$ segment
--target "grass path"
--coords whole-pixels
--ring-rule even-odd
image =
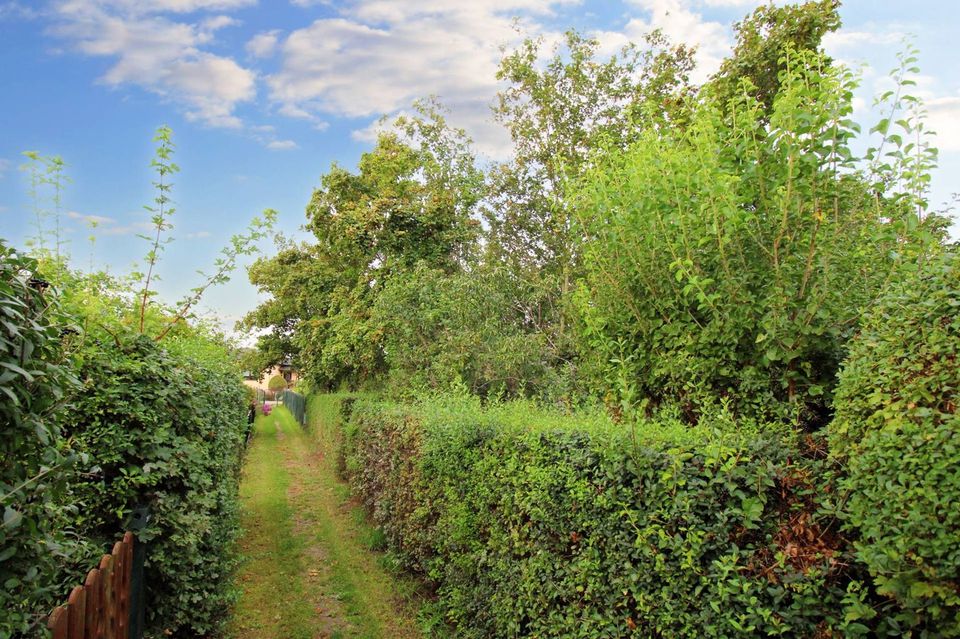
[[[303,430],[284,408],[279,408],[269,416],[258,416],[241,486],[243,536],[240,545],[246,559],[238,579],[243,593],[235,611],[233,631],[238,639],[395,638],[401,639],[421,637],[407,603],[413,595],[412,588],[385,570],[378,554],[369,549],[374,536],[365,523],[360,510],[349,501],[349,490],[336,476],[330,437],[314,438]],[[314,424],[314,432],[329,433],[330,425]]]

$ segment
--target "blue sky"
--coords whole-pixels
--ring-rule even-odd
[[[171,302],[200,281],[194,270],[208,266],[225,241],[265,207],[279,210],[281,231],[296,233],[312,190],[333,161],[351,167],[369,146],[379,116],[401,113],[416,98],[435,94],[451,108],[451,121],[467,129],[488,158],[503,158],[508,151],[505,134],[491,121],[489,107],[498,88],[494,75],[501,45],[516,44],[515,18],[523,33],[553,39],[570,26],[594,34],[610,50],[658,26],[675,40],[699,45],[699,78],[707,77],[730,48],[733,23],[761,3],[755,0],[357,0],[65,0],[22,2],[0,0],[0,123],[0,235],[20,246],[31,233],[22,150],[64,157],[71,182],[64,198],[64,224],[75,264],[86,267],[91,258],[86,220],[101,218],[92,257],[96,265],[123,273],[145,253],[144,242],[135,237],[149,217],[142,207],[151,200],[151,133],[162,123],[174,128],[177,153],[175,239],[163,257],[161,294]],[[872,125],[871,98],[883,85],[904,36],[912,35],[921,53],[922,74],[916,91],[925,97],[941,151],[941,165],[934,177],[932,200],[939,205],[960,189],[960,80],[955,43],[960,27],[955,1],[848,0],[841,9],[844,27],[826,42],[831,55],[853,64],[867,63],[856,115],[863,124]],[[209,294],[204,303],[229,325],[257,303],[256,293],[239,271],[231,283]]]

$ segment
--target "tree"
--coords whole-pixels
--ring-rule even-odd
[[[473,214],[482,195],[483,175],[476,167],[465,132],[449,127],[435,102],[418,103],[418,116],[397,119],[392,130],[381,133],[374,149],[362,155],[357,173],[333,164],[307,206],[307,226],[317,241],[298,245],[283,243],[277,257],[258,261],[250,271],[251,281],[272,297],[244,318],[242,326],[270,331],[260,338],[260,346],[270,352],[270,362],[294,353],[307,378],[321,387],[364,384],[382,378],[386,370],[382,347],[382,328],[371,317],[371,310],[385,284],[421,263],[449,274],[460,270],[475,257],[479,225]]]
[[[545,65],[541,65],[543,40],[526,40],[518,49],[504,55],[496,78],[511,83],[498,97],[493,113],[509,132],[514,146],[514,158],[493,168],[490,179],[490,193],[486,216],[489,227],[488,261],[506,263],[516,277],[530,284],[519,288],[533,294],[514,302],[535,322],[549,346],[548,358],[559,365],[575,353],[565,303],[579,271],[579,237],[574,231],[570,209],[565,197],[565,184],[583,174],[594,150],[601,146],[624,147],[643,130],[659,128],[684,119],[685,97],[694,92],[687,76],[693,67],[692,48],[671,45],[659,31],[647,36],[644,49],[630,44],[608,59],[601,58],[599,42],[569,30],[562,45],[555,48]]]
[[[786,54],[790,51],[819,51],[823,35],[840,28],[839,0],[816,0],[802,3],[777,6],[771,3],[762,5],[735,26],[736,42],[732,56],[725,59],[709,85],[722,106],[741,94],[743,80],[749,81],[751,96],[761,104],[765,113],[770,113],[781,86],[781,75],[786,69]]]

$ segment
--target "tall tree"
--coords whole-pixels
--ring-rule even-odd
[[[482,195],[483,175],[476,167],[465,132],[450,127],[435,102],[419,102],[417,115],[398,119],[390,130],[380,133],[375,148],[361,157],[356,173],[334,164],[313,194],[307,208],[307,228],[316,237],[315,243],[285,245],[276,257],[258,261],[250,271],[251,281],[271,297],[243,319],[242,327],[268,331],[260,339],[261,349],[270,353],[262,362],[269,363],[294,354],[308,379],[319,385],[362,384],[378,378],[387,370],[382,350],[382,329],[370,313],[386,282],[420,264],[449,273],[461,270],[476,252],[479,225],[473,214]]]
[[[686,97],[694,92],[688,78],[693,66],[693,48],[671,45],[659,31],[647,35],[644,48],[630,44],[611,57],[603,57],[599,41],[569,30],[562,44],[552,50],[544,65],[543,39],[525,41],[518,49],[503,56],[497,77],[510,83],[499,95],[493,113],[509,132],[515,149],[512,160],[495,166],[491,173],[489,205],[486,214],[489,230],[489,259],[507,264],[515,276],[527,284],[514,289],[527,291],[530,295],[516,301],[550,344],[549,358],[560,363],[575,351],[564,305],[578,272],[580,240],[574,232],[570,208],[564,196],[567,182],[581,176],[598,147],[626,147],[643,129],[663,127],[683,119]]]

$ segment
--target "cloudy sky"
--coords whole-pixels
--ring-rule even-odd
[[[501,158],[507,149],[505,135],[490,119],[490,105],[499,85],[494,78],[501,47],[517,44],[520,33],[554,39],[570,26],[596,36],[610,50],[659,26],[674,40],[698,45],[698,79],[708,77],[731,48],[733,24],[761,2],[752,0],[35,0],[31,2],[0,0],[0,124],[0,235],[20,246],[31,232],[22,151],[63,156],[71,182],[64,200],[64,228],[75,263],[126,271],[146,250],[136,235],[148,221],[143,206],[151,200],[151,132],[164,122],[174,129],[181,172],[176,181],[175,240],[163,258],[161,293],[172,301],[198,282],[194,270],[207,266],[229,235],[242,229],[251,216],[268,207],[279,210],[281,230],[296,233],[312,189],[334,160],[351,168],[369,146],[375,123],[382,115],[399,113],[420,97],[436,94],[451,110],[451,120],[469,131],[486,157]],[[911,37],[920,50],[922,71],[916,90],[925,98],[941,152],[941,163],[934,180],[933,201],[941,209],[960,185],[960,78],[955,44],[960,25],[954,0],[847,0],[841,10],[844,28],[829,37],[828,52],[851,65],[866,64],[856,117],[869,128],[872,96],[882,89],[904,37]],[[206,303],[229,323],[257,303],[256,294],[240,272],[231,283],[208,296]],[[87,223],[97,221],[97,242],[91,251]]]

